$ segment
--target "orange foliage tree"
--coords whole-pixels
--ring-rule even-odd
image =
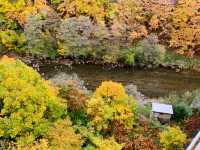
[[[176,6],[175,7],[172,18],[172,29],[170,45],[171,47],[178,48],[178,52],[180,53],[189,52],[188,54],[192,55],[194,54],[190,52],[193,50],[195,50],[196,46],[200,44],[200,28],[199,26],[200,18],[198,10],[200,6],[200,3],[196,0],[179,0]]]

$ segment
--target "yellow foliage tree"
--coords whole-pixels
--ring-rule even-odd
[[[88,101],[87,106],[87,112],[91,119],[92,119],[91,124],[95,129],[100,131],[104,129],[108,128],[109,125],[116,121],[122,124],[127,128],[131,128],[133,124],[134,120],[134,114],[136,106],[136,104],[133,98],[128,96],[125,91],[124,87],[119,83],[117,83],[110,81],[104,81],[99,88],[97,88],[95,92],[93,97]]]
[[[4,0],[0,1],[0,12],[6,15],[7,17],[17,21],[22,27],[26,24],[29,16],[31,15],[35,15],[39,13],[39,12],[48,13],[50,14],[54,12],[52,8],[48,6],[46,0],[35,0],[32,2],[24,0],[18,0],[15,2],[11,2],[8,0]]]
[[[148,33],[146,28],[143,24],[144,19],[145,19],[142,12],[142,8],[136,0],[117,0],[117,2],[115,5],[116,14],[113,19],[111,29],[112,34],[122,40],[123,38],[130,42],[131,43],[134,41],[141,39],[142,37],[146,37]]]
[[[67,119],[58,121],[59,122],[55,123],[53,127],[51,127],[47,134],[47,138],[49,142],[49,145],[50,149],[55,150],[81,150],[81,146],[83,143],[83,141],[80,135],[75,133],[74,129],[72,128],[72,124],[68,117]]]
[[[189,52],[194,50],[195,46],[200,44],[198,40],[196,39],[198,39],[200,35],[200,31],[199,24],[196,22],[200,21],[200,18],[197,17],[199,6],[198,1],[196,0],[179,0],[174,10],[172,17],[172,27],[173,25],[171,36],[170,46],[178,49],[178,53],[184,54],[182,53],[186,52],[186,54],[189,50]]]
[[[56,96],[58,94],[57,90],[44,80],[41,77],[36,71],[22,63],[21,61],[6,57],[3,57],[0,61],[0,137],[4,139],[5,138],[9,138],[17,141],[19,145],[29,144],[33,143],[35,139],[45,134],[51,124],[65,114],[66,105],[62,103],[62,99]]]
[[[64,2],[59,5],[58,9],[62,14],[62,15],[66,17],[70,17],[84,15],[88,16],[95,21],[100,22],[104,21],[105,17],[110,18],[114,15],[114,7],[113,3],[112,3],[108,0],[64,0]]]
[[[101,84],[96,90],[94,94],[95,98],[104,98],[110,100],[108,99],[113,100],[123,100],[127,98],[129,96],[126,93],[124,88],[122,84],[110,81],[105,81],[101,83]]]
[[[182,150],[185,148],[183,147],[186,142],[186,135],[179,129],[181,128],[175,127],[167,127],[167,130],[166,130],[161,133],[160,134],[160,143],[162,144],[163,148],[163,150]]]
[[[122,145],[116,142],[114,138],[115,137],[105,138],[104,138],[100,136],[95,136],[91,130],[90,132],[87,128],[83,127],[80,127],[79,130],[83,137],[84,137],[88,140],[89,144],[85,149],[98,150],[120,150],[122,149]]]
[[[23,33],[19,34],[13,30],[10,30],[8,29],[3,31],[0,30],[0,44],[2,44],[6,49],[7,50],[13,50],[17,52],[21,51],[24,49],[22,48],[25,42],[25,38]]]
[[[75,133],[74,128],[73,130],[72,124],[69,118],[67,118],[63,120],[59,120],[49,129],[47,134],[41,139],[37,141],[36,140],[33,144],[23,145],[18,145],[10,147],[17,150],[81,150],[81,145],[82,147],[83,141],[81,135]]]
[[[25,6],[25,1],[23,0],[18,0],[15,2],[13,2],[13,3],[8,0],[1,0],[0,3],[1,8],[0,6],[0,12],[2,13],[6,13],[11,11],[15,12],[13,11],[18,11],[19,10]]]

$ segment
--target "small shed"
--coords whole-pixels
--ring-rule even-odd
[[[153,102],[152,105],[152,112],[151,117],[152,117],[158,120],[162,123],[165,124],[165,123],[169,123],[169,122],[171,118],[172,113],[173,115],[173,110],[172,105],[166,104],[157,103]]]

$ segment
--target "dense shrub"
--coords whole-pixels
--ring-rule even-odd
[[[128,146],[132,146],[132,149],[137,150],[157,150],[157,148],[152,139],[144,137],[144,136],[141,135],[136,137],[135,138],[133,141],[132,145],[128,145]]]
[[[9,30],[1,31],[0,29],[0,45],[1,45],[7,50],[12,51],[19,52],[23,51],[23,48],[25,44],[25,38],[23,33],[18,33],[13,30]]]
[[[108,100],[123,100],[127,98],[129,96],[126,93],[124,88],[122,84],[110,81],[104,81],[104,83],[103,81],[99,87],[98,87],[94,93],[95,98],[104,98]]]
[[[184,93],[179,94],[175,92],[174,93],[170,93],[168,96],[163,98],[163,101],[167,102],[173,105],[175,105],[179,103],[184,103],[194,108],[197,108],[198,107],[198,103],[200,98],[199,89],[192,91],[188,91]]]
[[[25,4],[25,0],[19,0],[15,2],[14,3],[8,0],[3,0],[0,2],[1,8],[0,9],[0,13],[3,13],[14,12],[21,9]]]
[[[34,144],[21,146],[22,145],[19,145],[14,149],[14,147],[12,147],[12,150],[15,149],[13,150],[17,149],[15,150],[52,150],[49,148],[48,141],[47,139],[40,139],[39,141],[35,141]]]
[[[79,124],[86,125],[88,120],[88,118],[86,112],[86,102],[89,98],[84,92],[83,90],[78,89],[73,81],[70,82],[72,83],[66,83],[66,85],[59,90],[60,96],[67,101],[68,111],[69,116],[70,116],[73,123],[74,124]]]
[[[183,123],[185,131],[189,134],[191,135],[195,134],[199,129],[200,131],[200,116],[198,116],[194,115],[190,117],[185,120],[184,121]]]
[[[48,12],[43,12],[43,13],[35,15],[32,15],[28,18],[24,28],[25,36],[27,43],[27,53],[35,54],[40,55],[38,54],[45,56],[52,56],[52,57],[56,55],[57,43],[56,39],[55,38],[55,31],[59,21],[57,17],[47,13]]]
[[[110,123],[112,124],[112,122],[117,121],[123,124],[124,124],[125,128],[131,128],[133,124],[134,120],[134,115],[136,108],[136,104],[133,98],[128,96],[125,92],[125,90],[121,84],[110,81],[104,81],[106,82],[102,82],[101,86],[98,88],[96,90],[93,97],[88,101],[87,106],[87,112],[90,117],[92,120],[91,124],[96,129],[100,131],[107,128]]]
[[[150,35],[145,39],[140,42],[139,43],[136,53],[135,59],[137,60],[140,65],[150,67],[154,67],[158,66],[162,64],[165,58],[165,50],[164,46],[158,44],[158,39],[156,35],[152,34],[153,35]]]
[[[133,132],[132,129],[128,129],[124,127],[126,126],[124,124],[119,122],[120,121],[113,121],[112,124],[110,124],[106,130],[109,133],[113,136],[114,136],[117,142],[119,143],[123,143],[123,147],[125,150],[128,144],[129,146],[129,144],[131,141],[129,137],[130,134],[128,133]]]
[[[61,72],[55,75],[51,78],[50,79],[50,80],[53,84],[54,85],[61,88],[61,89],[64,88],[68,87],[69,86],[73,86],[73,88],[74,88],[88,94],[89,92],[85,86],[84,83],[84,81],[79,78],[78,75],[73,73],[74,74],[68,74]]]
[[[192,115],[192,108],[186,104],[182,103],[178,103],[180,104],[177,104],[173,106],[174,114],[172,118],[177,121],[180,121]]]
[[[120,150],[122,149],[122,145],[118,144],[113,137],[107,138],[103,138],[102,136],[98,136],[93,133],[94,131],[91,130],[91,131],[84,127],[80,127],[79,130],[82,136],[85,137],[86,141],[87,141],[89,142],[85,144],[86,146],[82,149],[87,150],[111,150],[109,149],[116,150]]]
[[[9,19],[3,15],[1,13],[0,16],[0,46],[3,48],[0,48],[1,53],[2,52],[9,51],[20,52],[24,52],[25,40],[24,34],[15,20]]]
[[[175,127],[167,127],[167,129],[161,133],[160,134],[160,142],[162,145],[164,150],[182,150],[185,148],[183,147],[186,142],[186,136],[179,128]]]
[[[124,125],[125,124],[118,122],[120,121],[115,121],[111,124],[109,126],[107,130],[106,131],[115,137],[116,141],[121,144],[122,144],[123,148],[123,150],[128,150],[132,149],[137,150],[156,150],[157,148],[156,142],[158,139],[159,128],[152,128],[152,127],[148,119],[146,118],[141,116],[139,120],[136,119],[132,128],[127,129]]]
[[[50,149],[55,150],[81,150],[81,146],[83,142],[83,141],[80,135],[75,133],[74,129],[72,128],[72,124],[70,120],[67,118],[68,119],[60,120],[55,123],[53,127],[51,127],[47,134],[46,138],[48,139],[49,143],[49,145]]]
[[[165,102],[172,104],[174,108],[175,113],[173,117],[176,121],[180,121],[185,118],[190,116],[194,113],[198,115],[200,111],[198,105],[199,107],[199,97],[200,99],[199,89],[189,92],[189,91],[186,92],[181,94],[175,93],[170,93],[168,96],[161,99],[164,103]]]
[[[135,51],[131,48],[123,50],[122,49],[122,53],[119,59],[120,62],[121,60],[123,64],[124,62],[124,64],[132,66],[135,65]]]
[[[50,124],[65,114],[65,110],[66,106],[61,103],[61,99],[57,97],[57,90],[52,87],[45,80],[41,79],[40,75],[20,61],[12,59],[7,57],[3,57],[0,61],[0,108],[1,115],[0,118],[0,138],[9,138],[17,140],[19,144],[32,143],[34,139],[41,136],[45,134]]]
[[[86,58],[90,56],[91,54],[93,57],[97,57],[98,51],[101,52],[104,50],[104,46],[103,41],[107,36],[106,28],[104,26],[98,25],[94,25],[91,21],[89,17],[79,16],[81,17],[75,18],[75,17],[67,19],[64,19],[61,23],[59,28],[57,37],[59,41],[59,47],[58,52],[62,55],[69,56],[77,58],[81,57]]]
[[[15,143],[9,140],[4,139],[6,140],[2,139],[0,139],[0,150],[6,150],[4,149],[8,150],[12,150],[17,147]]]
[[[144,21],[145,17],[143,16],[142,7],[140,7],[138,1],[132,0],[118,0],[116,6],[116,14],[113,18],[113,19],[111,27],[111,31],[114,37],[120,38],[119,39],[119,40],[122,44],[125,40],[126,41],[126,45],[129,45],[147,36],[148,32],[145,26],[144,25]]]
[[[114,14],[114,12],[113,3],[109,0],[97,0],[93,1],[77,0],[69,0],[63,2],[59,5],[58,9],[62,14],[65,17],[72,17],[76,16],[77,17],[81,15],[89,16],[91,18],[96,22],[104,22],[106,18],[107,19],[111,19]]]
[[[88,97],[87,96],[82,90],[77,89],[73,83],[73,80],[71,84],[68,83],[68,86],[66,83],[66,87],[62,87],[59,92],[61,97],[66,99],[67,101],[68,107],[68,111],[83,111],[85,109],[86,105],[86,101]]]

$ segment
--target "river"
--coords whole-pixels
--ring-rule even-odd
[[[135,69],[131,68],[131,69],[124,68],[110,69],[106,67],[103,67],[99,65],[73,65],[72,68],[63,65],[51,64],[47,64],[40,67],[40,73],[43,74],[46,79],[48,79],[59,73],[63,72],[69,74],[76,73],[80,79],[84,80],[85,84],[87,88],[92,90],[99,85],[102,81],[109,80],[120,82],[125,85],[129,84],[133,84],[137,85],[139,91],[145,95],[149,97],[155,97],[164,96],[171,92],[179,92],[190,91],[195,89],[200,88],[200,74],[196,73],[188,72],[184,72],[178,73],[173,70],[165,69],[162,68],[150,70],[140,69]]]

